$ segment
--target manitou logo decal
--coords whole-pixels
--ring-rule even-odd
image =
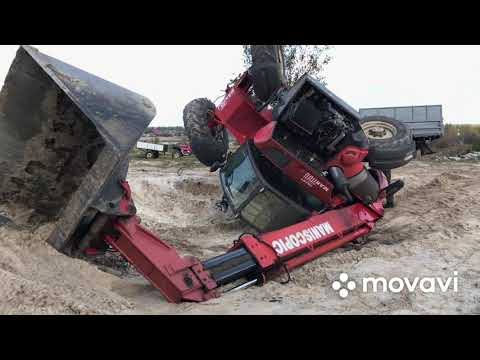
[[[314,187],[315,186],[319,187],[323,190],[327,192],[329,191],[328,187],[327,187],[319,180],[311,174],[307,172],[307,173],[304,174],[300,180],[306,184],[310,187]]]
[[[276,252],[280,255],[288,251],[314,241],[321,239],[327,235],[331,234],[335,232],[331,225],[327,222],[314,226],[297,233],[286,236],[285,238],[276,240],[271,243]]]

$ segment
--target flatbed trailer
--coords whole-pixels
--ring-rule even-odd
[[[137,149],[145,150],[145,157],[148,159],[154,158],[158,158],[160,154],[165,155],[169,152],[172,153],[172,157],[176,158],[184,156],[187,156],[191,154],[191,150],[189,145],[183,144],[157,144],[145,142],[137,142]]]
[[[428,145],[430,142],[443,136],[444,132],[444,123],[443,118],[442,105],[426,105],[422,106],[406,106],[392,107],[370,108],[362,108],[358,110],[361,118],[372,116],[384,116],[404,122],[412,131],[413,137],[417,145],[417,149],[422,151],[422,155],[432,153]]]

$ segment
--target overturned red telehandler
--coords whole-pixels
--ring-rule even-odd
[[[185,108],[184,118],[193,153],[213,171],[219,170],[224,196],[222,203],[256,230],[240,236],[227,253],[207,260],[181,256],[167,243],[141,225],[126,178],[128,167],[127,155],[155,116],[154,105],[145,98],[26,46],[20,48],[5,81],[0,97],[0,202],[31,210],[26,225],[33,226],[44,221],[56,221],[56,227],[48,241],[54,247],[68,256],[83,257],[89,253],[116,250],[171,302],[202,301],[219,296],[222,285],[231,284],[237,289],[267,281],[368,233],[382,216],[385,197],[399,190],[403,184],[399,181],[389,184],[382,170],[404,165],[413,157],[414,146],[410,133],[399,123],[378,121],[365,132],[356,112],[314,79],[306,75],[291,87],[286,86],[283,76],[281,47],[273,45],[252,46],[253,66],[228,87],[223,102],[217,106],[205,99],[194,100]],[[227,129],[242,145],[233,154],[228,152]]]

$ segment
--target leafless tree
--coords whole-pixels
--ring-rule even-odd
[[[317,78],[326,84],[326,79],[324,73],[325,66],[330,62],[332,58],[328,53],[332,47],[328,45],[282,45],[285,67],[285,73],[288,84],[292,85],[302,76],[307,73]],[[244,63],[248,68],[251,64],[251,58],[250,45],[243,45],[244,53]]]

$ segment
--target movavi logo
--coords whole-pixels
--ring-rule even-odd
[[[449,291],[458,292],[458,272],[454,270],[453,277],[442,278],[440,277],[416,277],[412,279],[407,277],[393,277],[389,279],[382,277],[365,277],[361,279],[361,289],[363,293],[371,292],[375,293],[379,292],[388,293],[386,292],[397,293],[404,291],[412,292],[417,291],[424,293],[434,293],[438,291],[445,292]],[[350,292],[358,288],[357,283],[349,278],[348,274],[342,272],[338,280],[333,281],[332,286],[333,290],[337,291],[342,298],[346,298]]]
[[[324,223],[308,228],[300,232],[297,232],[284,237],[283,239],[279,239],[272,242],[272,246],[279,255],[283,254],[283,253],[311,242],[321,239],[326,236],[335,232],[329,222]]]
[[[433,293],[439,290],[444,293],[449,290],[451,285],[454,292],[458,292],[458,271],[453,272],[454,277],[449,277],[444,279],[440,277],[416,277],[412,279],[405,277],[402,278],[398,277],[393,277],[388,280],[382,277],[375,278],[371,277],[363,278],[363,292],[367,292],[371,290],[374,292],[386,292],[399,293],[403,291],[404,289],[413,292],[418,289],[424,293]]]

